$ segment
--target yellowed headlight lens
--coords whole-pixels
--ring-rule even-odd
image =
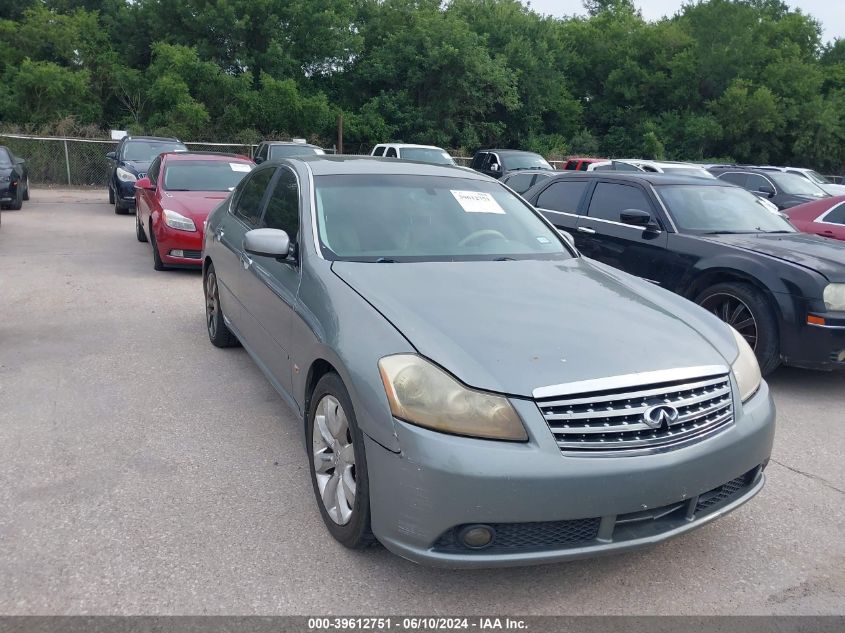
[[[419,356],[408,354],[383,357],[379,362],[379,369],[392,413],[395,417],[420,426],[444,432],[475,437],[521,441],[527,440],[527,435],[520,419],[507,398],[469,388],[463,385],[446,372]]]

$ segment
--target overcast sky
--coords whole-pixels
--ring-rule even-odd
[[[804,13],[812,16],[821,23],[823,30],[823,40],[831,40],[845,37],[845,2],[841,0],[787,0],[787,4],[793,8],[799,8]],[[543,14],[549,14],[559,17],[575,14],[584,14],[583,4],[581,0],[530,0],[531,7],[536,11]],[[678,12],[683,4],[682,0],[634,0],[636,5],[640,8],[645,19],[650,20],[655,20],[665,16],[670,16]]]

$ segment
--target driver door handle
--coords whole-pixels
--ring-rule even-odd
[[[580,226],[575,229],[579,232],[587,234],[591,234],[591,235],[596,233],[596,230],[588,227]]]

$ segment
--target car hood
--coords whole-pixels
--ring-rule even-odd
[[[123,161],[123,167],[127,168],[131,171],[136,175],[140,173],[146,173],[149,168],[151,161]]]
[[[578,257],[563,261],[530,261],[435,263],[373,263],[333,262],[332,270],[389,320],[423,356],[430,358],[472,387],[529,398],[538,387],[603,377],[694,366],[726,365],[737,355],[736,346],[727,327],[706,311],[675,295],[626,274]]]
[[[702,236],[705,240],[760,253],[819,272],[832,282],[845,282],[845,244],[816,235],[802,233],[776,234],[755,233],[753,234],[727,234]]]
[[[181,214],[201,224],[208,216],[211,211],[231,194],[227,191],[203,192],[199,191],[175,192],[164,191],[161,202],[163,207]]]
[[[819,184],[819,186],[826,192],[833,196],[838,196],[845,195],[845,185],[833,184]]]

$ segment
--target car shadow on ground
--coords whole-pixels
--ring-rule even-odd
[[[845,371],[821,371],[795,368],[791,367],[780,367],[765,378],[771,387],[780,388],[800,389],[804,393],[810,395],[817,392],[821,395],[829,395],[832,389],[842,388],[845,384]]]

